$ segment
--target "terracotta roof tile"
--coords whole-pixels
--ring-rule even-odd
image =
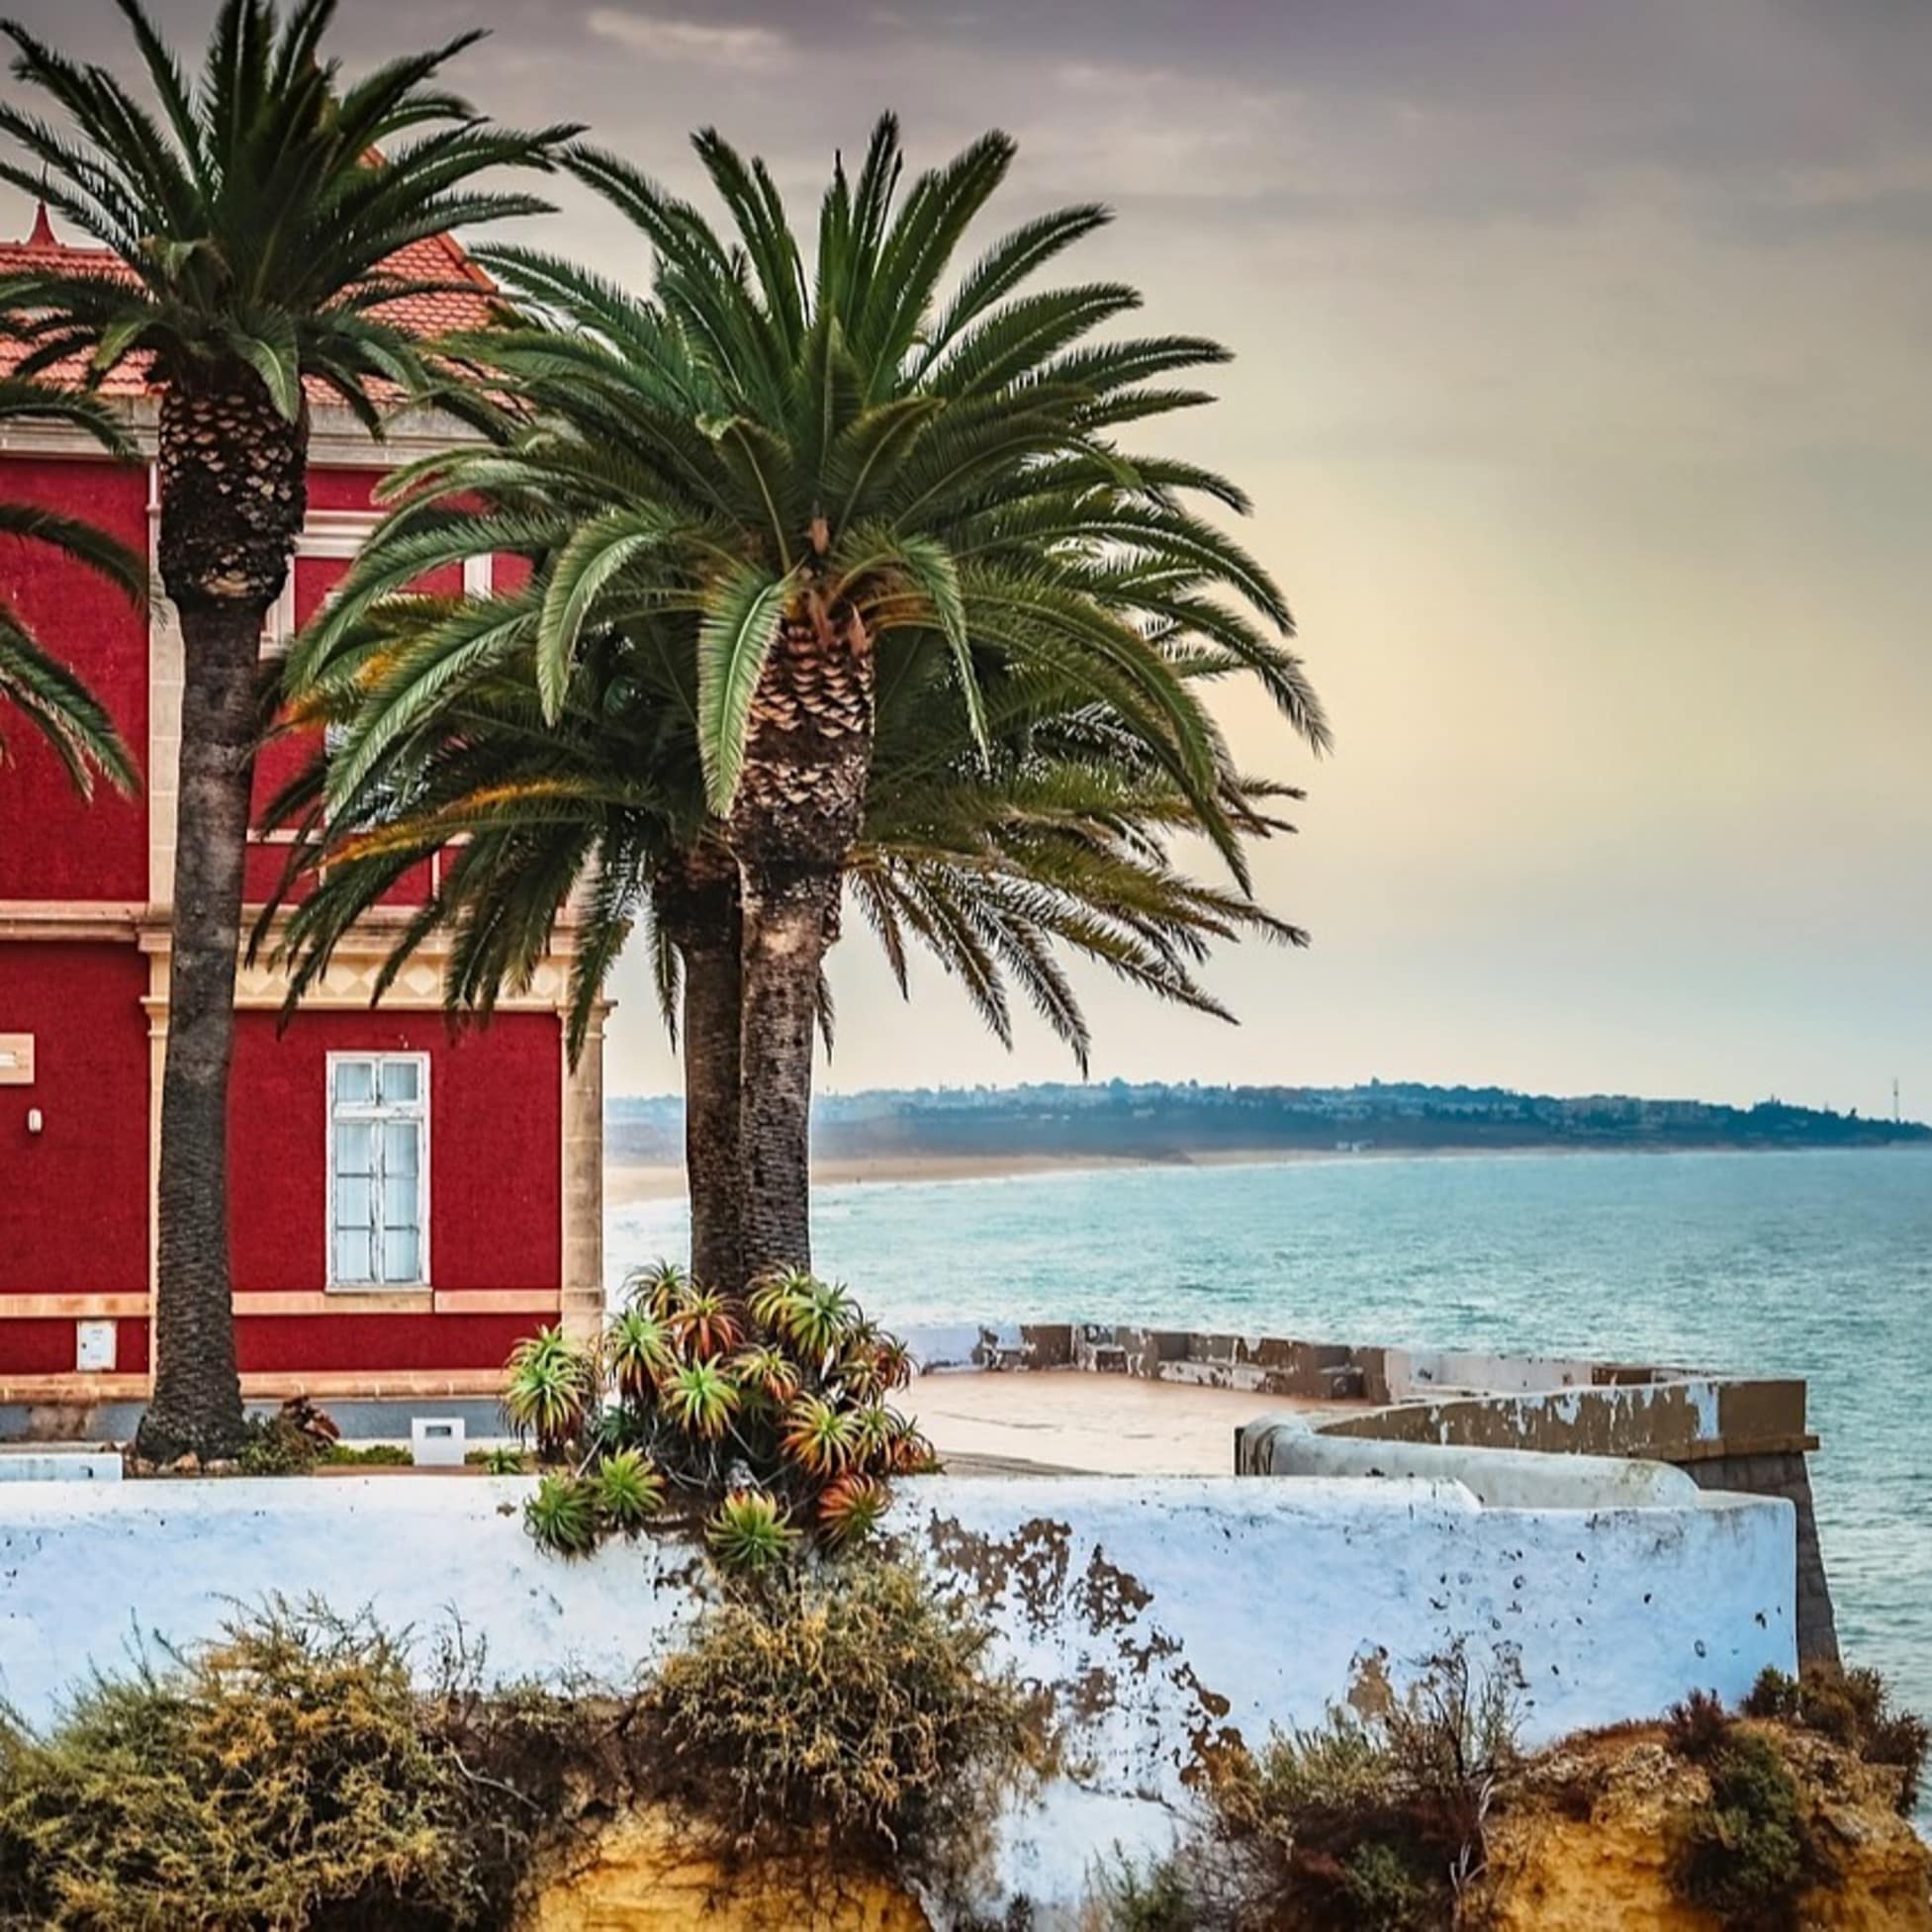
[[[489,319],[496,285],[451,236],[438,234],[413,242],[386,260],[383,271],[399,280],[469,284],[402,298],[376,312],[415,337],[480,325]],[[124,280],[129,273],[108,249],[64,244],[54,234],[44,204],[38,210],[32,233],[25,241],[0,241],[0,276],[61,265],[75,271],[97,272]],[[99,387],[109,397],[137,397],[148,392],[145,358],[128,358]],[[30,345],[0,338],[0,376],[10,372],[28,354]],[[43,379],[78,385],[83,371],[79,359],[53,366]],[[322,400],[328,392],[311,385],[312,400]]]

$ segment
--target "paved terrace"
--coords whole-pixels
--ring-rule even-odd
[[[1235,1431],[1263,1415],[1306,1409],[1331,1416],[1371,1407],[1365,1402],[1284,1398],[1248,1391],[1058,1368],[1016,1373],[940,1371],[919,1376],[903,1400],[952,1472],[962,1474],[1227,1475],[1233,1468]]]

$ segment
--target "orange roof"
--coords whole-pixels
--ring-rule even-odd
[[[400,280],[471,285],[409,295],[381,306],[381,315],[411,335],[421,336],[482,325],[489,318],[497,285],[450,235],[438,234],[410,243],[382,263],[383,273]],[[44,202],[38,207],[33,230],[24,241],[0,241],[0,276],[59,266],[75,272],[98,272],[116,279],[131,279],[126,268],[109,249],[67,244],[56,238]],[[99,386],[102,394],[121,398],[148,393],[145,357],[128,357]],[[0,376],[9,373],[30,352],[31,344],[0,338]],[[43,379],[79,384],[83,370],[78,360],[53,366]],[[313,389],[312,400],[322,400],[329,392]]]

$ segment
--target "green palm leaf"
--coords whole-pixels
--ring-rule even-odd
[[[749,564],[727,576],[707,603],[697,637],[698,716],[707,804],[720,815],[729,811],[742,772],[753,698],[794,580],[788,576],[776,576]]]

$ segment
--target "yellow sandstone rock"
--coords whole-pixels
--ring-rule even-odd
[[[1655,1729],[1579,1740],[1559,1748],[1534,1769],[1534,1797],[1515,1805],[1491,1830],[1489,1879],[1468,1920],[1493,1932],[1718,1932],[1718,1919],[1676,1898],[1669,1880],[1672,1848],[1679,1822],[1707,1790],[1702,1771],[1669,1755]],[[1932,1852],[1892,1806],[1887,1779],[1817,1739],[1780,1730],[1777,1739],[1799,1779],[1813,1826],[1837,1870],[1836,1884],[1815,1887],[1800,1899],[1794,1921],[1798,1932],[1932,1932]]]
[[[739,1865],[708,1854],[698,1831],[668,1806],[628,1810],[595,1832],[582,1827],[540,1862],[517,1932],[678,1932],[697,1926],[708,1932],[930,1932],[929,1920],[915,1899],[889,1881],[870,1875],[842,1875],[827,1863]]]

